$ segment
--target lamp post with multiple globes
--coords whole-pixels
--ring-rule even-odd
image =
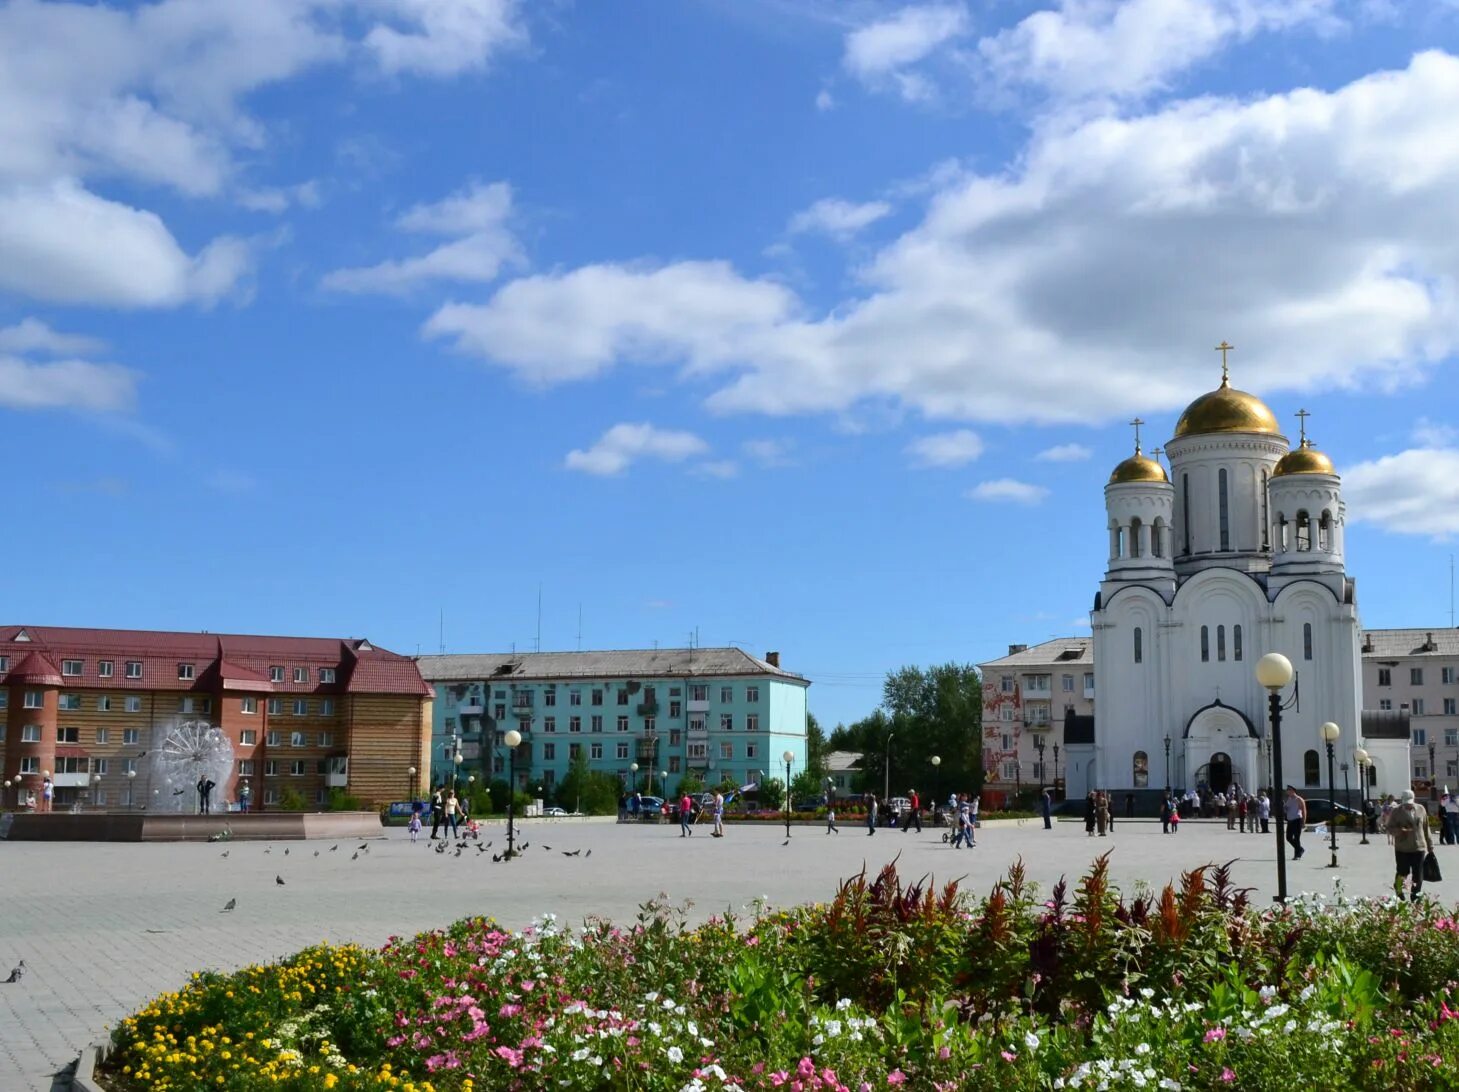
[[[1329,817],[1331,859],[1328,868],[1338,868],[1337,853],[1336,821],[1337,817],[1335,795],[1334,744],[1340,736],[1340,725],[1330,721],[1322,725],[1320,731],[1326,747],[1329,778]]]
[[[1371,762],[1371,757],[1365,748],[1360,746],[1355,748],[1354,755],[1357,766],[1360,783],[1360,795],[1362,814],[1362,835],[1360,845],[1368,845],[1368,784],[1369,780],[1368,769]]]
[[[1280,691],[1291,682],[1294,672],[1290,659],[1279,653],[1267,653],[1257,662],[1255,673],[1258,683],[1269,692],[1269,712],[1271,745],[1276,838],[1277,890],[1275,901],[1284,903],[1287,897],[1285,800],[1281,795],[1285,785],[1282,774],[1281,717],[1283,705]]]

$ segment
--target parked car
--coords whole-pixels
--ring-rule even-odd
[[[1328,800],[1324,798],[1312,798],[1308,797],[1307,803],[1308,823],[1325,822],[1332,814]],[[1340,820],[1360,824],[1362,816],[1361,810],[1339,803],[1335,803],[1336,813]]]
[[[639,798],[639,809],[641,813],[647,813],[660,812],[664,803],[663,797],[644,795]]]
[[[887,809],[894,814],[900,814],[910,809],[910,799],[904,796],[899,796],[890,799],[887,803]]]
[[[553,806],[544,807],[542,814],[545,817],[564,817],[570,814],[561,807]]]

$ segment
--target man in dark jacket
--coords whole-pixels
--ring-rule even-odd
[[[433,794],[431,802],[431,818],[432,826],[429,838],[435,839],[445,816],[444,798],[439,787]]]

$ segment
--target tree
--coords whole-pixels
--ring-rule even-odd
[[[580,750],[570,763],[569,769],[559,787],[557,795],[563,806],[592,815],[612,814],[616,813],[622,788],[617,778],[592,770],[585,755]]]
[[[818,784],[826,776],[825,756],[828,749],[825,735],[814,714],[807,712],[807,749],[806,772],[813,774]]]
[[[911,666],[889,673],[883,689],[883,703],[890,716],[892,781],[894,794],[916,786],[924,799],[932,800],[954,791],[980,793],[983,784],[982,753],[982,680],[975,666],[948,663],[925,669]],[[876,756],[877,770],[884,774],[886,739],[882,738],[883,752]],[[935,769],[930,762],[932,755],[940,756],[941,764]]]
[[[761,807],[770,810],[779,810],[784,801],[785,783],[778,778],[768,777],[761,780],[758,792],[758,797]]]
[[[686,793],[692,796],[696,796],[704,791],[705,785],[703,779],[697,771],[691,770],[686,772],[680,777],[677,787],[677,793],[681,796]]]
[[[791,791],[792,799],[796,801],[802,801],[810,799],[818,799],[824,794],[824,779],[813,770],[802,771],[794,776],[791,783]]]

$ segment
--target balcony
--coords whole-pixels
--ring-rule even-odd
[[[646,701],[638,705],[636,711],[639,716],[656,716],[659,712],[659,704],[655,701]]]
[[[698,700],[690,699],[687,703],[687,709],[689,713],[708,713],[710,705],[709,700]]]
[[[475,716],[479,717],[484,715],[484,706],[480,704],[464,704],[457,707],[457,711],[460,716]]]
[[[635,748],[637,760],[641,762],[647,760],[651,762],[657,755],[659,737],[652,736],[638,739]]]

